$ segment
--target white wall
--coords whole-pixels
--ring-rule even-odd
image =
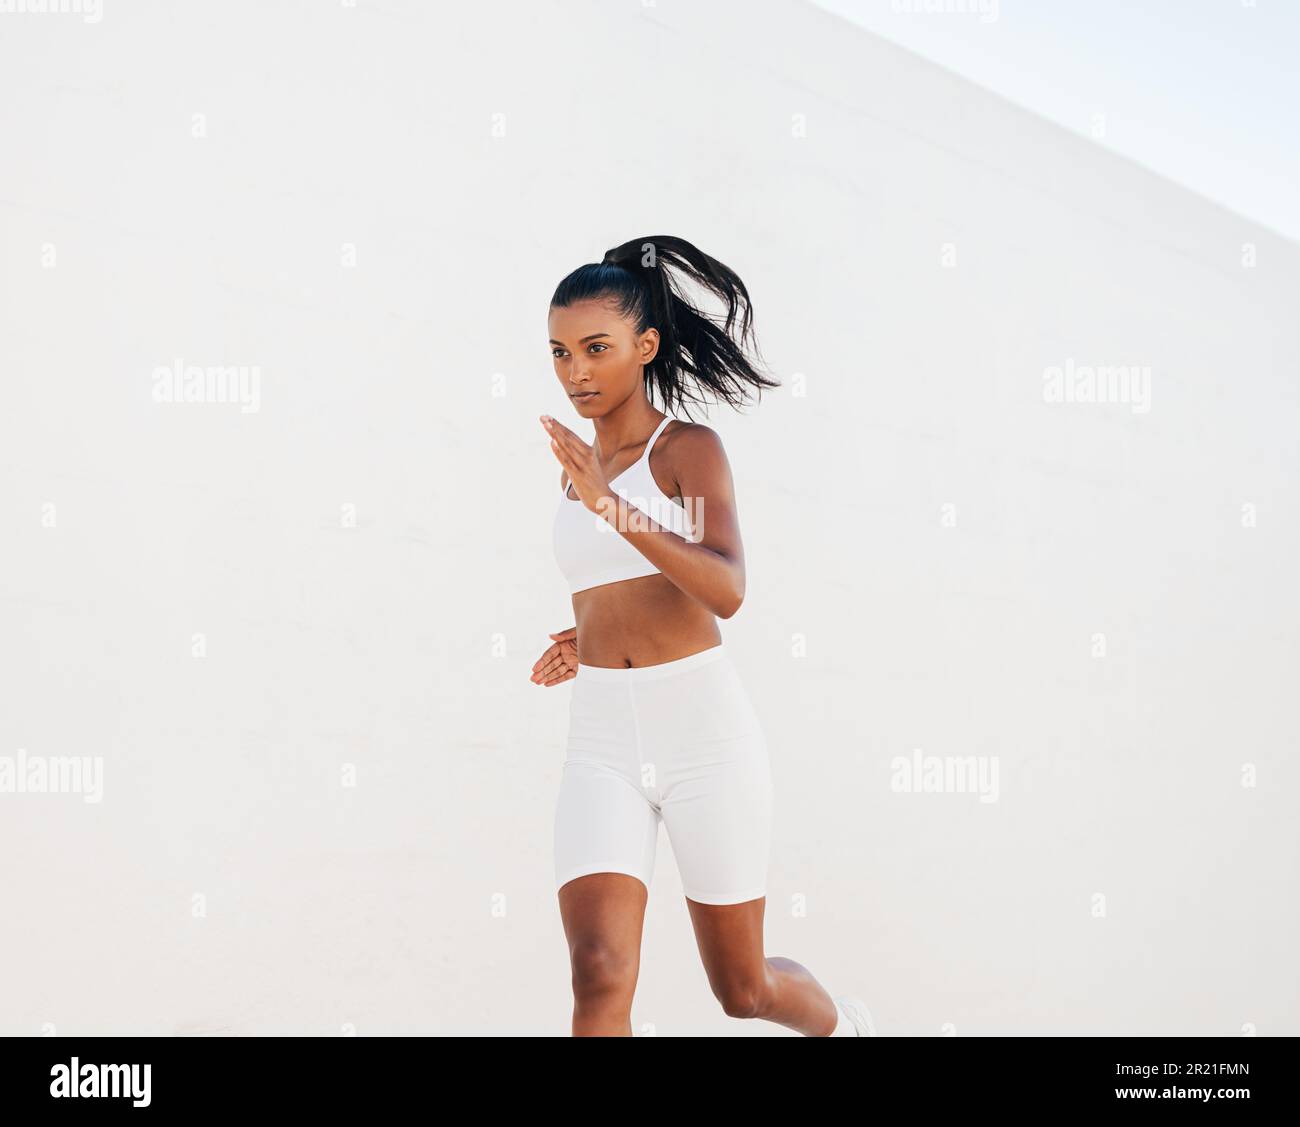
[[[1296,652],[1298,248],[818,10],[794,2],[522,3],[435,8],[410,0],[186,5],[107,0],[101,17],[0,14],[0,343],[3,518],[0,757],[101,757],[103,802],[72,794],[0,794],[2,1032],[131,1033],[568,1033],[569,982],[549,853],[570,686],[537,688],[529,667],[573,612],[549,548],[557,469],[536,416],[564,412],[545,345],[546,301],[563,273],[640,234],[680,234],[737,269],[752,290],[763,352],[786,384],[745,415],[713,411],[735,471],[749,574],[746,606],[722,627],[766,726],[778,789],[767,950],[803,961],[826,985],[863,994],[888,1034],[1124,1033],[1297,1034]],[[663,1034],[794,1035],[725,1017],[707,990],[666,837],[661,838],[633,1025]],[[157,404],[152,372],[178,357],[188,364],[258,366],[260,403]],[[1151,405],[1044,402],[1044,370],[1068,363],[1149,367]],[[998,798],[896,792],[891,761],[916,750],[998,764]]]

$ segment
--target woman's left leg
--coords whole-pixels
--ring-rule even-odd
[[[789,959],[763,955],[763,922],[773,827],[774,781],[761,722],[727,652],[720,646],[681,661],[629,670],[630,700],[636,724],[640,772],[662,817],[678,869],[708,980],[725,1012],[734,1017],[761,1017],[811,1036],[830,1036],[840,1020],[837,1004],[803,966]]]
[[[734,904],[703,904],[686,898],[705,971],[713,992],[729,1017],[758,1018],[781,1024],[808,1036],[829,1036],[838,1024],[839,1012],[831,997],[806,968],[790,959],[764,956],[763,937],[765,898]]]

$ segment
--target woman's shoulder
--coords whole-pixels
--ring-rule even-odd
[[[672,424],[666,427],[661,438],[662,444],[665,448],[677,448],[687,454],[706,454],[710,452],[720,452],[723,448],[722,439],[717,432],[705,424],[675,419]]]
[[[696,479],[712,476],[716,471],[728,471],[728,462],[721,436],[712,428],[704,424],[679,420],[664,429],[661,439],[663,459],[655,458],[672,475],[675,482],[680,486],[683,474],[688,473]]]

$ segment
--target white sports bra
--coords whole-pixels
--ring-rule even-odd
[[[555,558],[573,593],[597,586],[659,573],[658,569],[612,525],[577,499],[568,495],[569,483],[566,476],[553,527],[553,543]],[[655,442],[672,418],[667,415],[650,436],[639,459],[609,481],[610,489],[661,526],[687,539],[693,539],[693,525],[685,507],[664,494],[655,481],[649,465],[650,454]]]

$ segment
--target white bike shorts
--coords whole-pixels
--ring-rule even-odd
[[[773,810],[773,782],[765,740],[757,715],[727,651],[721,644],[680,659],[641,667],[599,667],[580,664],[572,683],[569,730],[554,823],[554,857],[556,889],[578,877],[598,872],[619,872],[639,878],[648,890],[653,873],[660,820],[665,825],[686,898],[705,904],[732,904],[766,896]]]

